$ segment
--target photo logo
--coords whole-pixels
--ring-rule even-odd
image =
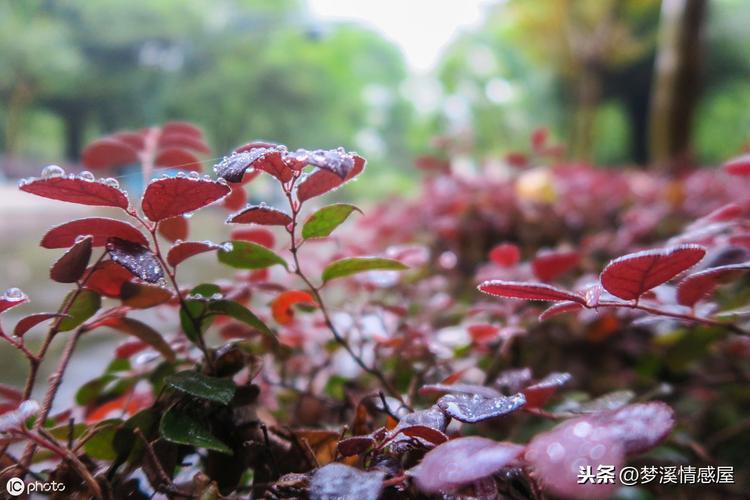
[[[12,478],[7,481],[6,486],[6,492],[12,496],[19,496],[24,493],[25,489],[25,485],[24,481],[19,478]]]

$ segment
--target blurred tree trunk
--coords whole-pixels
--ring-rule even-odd
[[[659,168],[675,169],[691,161],[691,143],[692,121],[700,88],[703,30],[705,24],[707,0],[664,0],[662,4],[660,27],[660,38],[657,53],[650,114],[650,158],[652,163]]]
[[[65,127],[65,156],[68,161],[78,161],[83,147],[83,139],[84,129],[86,121],[84,113],[84,109],[72,109],[67,111],[62,114]]]

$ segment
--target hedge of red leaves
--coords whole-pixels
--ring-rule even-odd
[[[532,136],[532,156],[517,153],[473,176],[458,175],[445,155],[420,158],[417,165],[426,170],[423,194],[415,200],[390,200],[367,211],[346,203],[322,204],[319,198],[364,172],[365,159],[344,150],[293,151],[272,143],[247,143],[214,166],[215,176],[201,173],[202,156],[209,152],[199,128],[182,122],[135,131],[118,133],[96,141],[84,151],[83,163],[94,171],[139,162],[147,179],[159,168],[186,169],[150,180],[139,201],[120,189],[116,179],[46,167],[41,177],[21,181],[21,191],[64,202],[109,208],[108,216],[90,216],[51,228],[42,238],[41,247],[66,250],[52,265],[49,279],[72,287],[57,312],[26,314],[1,337],[25,355],[30,367],[26,388],[0,387],[4,474],[64,482],[66,497],[147,498],[157,492],[175,498],[263,497],[274,498],[584,498],[619,494],[668,497],[695,494],[697,486],[652,483],[626,489],[617,481],[579,484],[580,471],[601,466],[728,465],[747,468],[748,356],[747,275],[750,268],[749,159],[741,156],[720,171],[707,169],[671,177],[631,170],[609,171],[561,163],[561,153],[540,130]],[[126,335],[107,370],[82,386],[67,411],[51,413],[58,389],[80,337],[103,328]],[[230,210],[226,242],[189,240],[191,213],[218,203]],[[179,281],[178,272],[200,254],[215,254],[218,265],[237,269],[232,280],[190,284]],[[66,345],[41,399],[30,398],[52,338],[66,336]],[[277,181],[281,203],[245,203],[259,173]],[[28,296],[12,287],[0,299],[0,312],[26,304]],[[45,321],[50,325],[40,349],[32,350],[23,335]],[[748,484],[700,485],[705,495],[739,494]],[[554,167],[528,166],[545,160]]]

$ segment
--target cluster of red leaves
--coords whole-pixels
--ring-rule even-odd
[[[657,446],[662,456],[705,461],[722,451],[711,442],[727,438],[701,435],[713,407],[702,410],[698,423],[683,408],[695,408],[696,393],[726,415],[735,405],[707,387],[683,360],[693,338],[687,334],[668,353],[660,352],[667,341],[642,334],[678,328],[708,339],[687,361],[709,360],[719,379],[736,385],[750,353],[742,312],[718,290],[725,285],[743,291],[743,272],[750,268],[750,206],[744,185],[708,169],[676,178],[631,171],[604,172],[581,164],[531,168],[539,160],[558,162],[562,154],[541,128],[531,136],[531,154],[509,154],[505,167],[492,163],[475,177],[453,173],[448,156],[420,158],[417,165],[427,172],[422,196],[413,201],[392,201],[369,210],[350,234],[332,235],[359,208],[342,203],[316,207],[303,220],[301,213],[318,196],[336,190],[364,171],[365,159],[343,150],[290,151],[279,145],[257,142],[242,146],[215,166],[216,179],[199,175],[200,155],[208,152],[199,129],[183,122],[116,134],[92,143],[83,160],[93,170],[140,162],[146,172],[162,167],[194,170],[150,181],[138,203],[109,179],[64,174],[56,168],[21,184],[22,191],[60,201],[118,209],[123,218],[85,217],[52,228],[41,238],[44,249],[66,249],[50,268],[51,280],[74,286],[57,312],[24,315],[4,339],[26,355],[34,374],[46,351],[32,353],[23,335],[48,320],[48,339],[68,331],[71,354],[78,337],[103,327],[128,335],[105,372],[79,388],[73,409],[50,416],[51,405],[27,401],[31,392],[0,386],[0,428],[7,443],[27,442],[28,460],[41,445],[55,457],[45,472],[65,478],[68,491],[103,497],[161,493],[174,496],[214,497],[223,494],[312,499],[422,497],[480,498],[599,497],[613,493],[620,484],[578,484],[579,467],[607,464],[620,468]],[[188,240],[190,213],[220,202],[232,212],[225,221],[234,226],[227,241]],[[236,273],[214,283],[178,283],[177,270],[210,253]],[[245,186],[262,173],[280,186],[280,204],[249,203]],[[21,291],[11,288],[0,299],[0,313],[29,301]],[[576,312],[539,325],[533,305],[494,297],[552,302],[540,319]],[[687,448],[701,452],[684,457],[683,438],[669,438],[677,421],[694,437]],[[750,174],[746,157],[727,163],[728,175]],[[53,401],[57,387],[52,383],[44,400]],[[731,353],[727,366],[711,357]],[[81,460],[72,460],[64,449],[76,450]]]

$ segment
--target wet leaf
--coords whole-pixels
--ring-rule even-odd
[[[336,173],[329,170],[319,169],[308,175],[299,185],[297,189],[297,198],[301,203],[307,200],[335,189],[350,181],[364,170],[366,161],[361,157],[354,155],[353,158],[354,162],[353,166],[343,179]]]
[[[278,264],[288,269],[286,261],[275,253],[264,246],[256,243],[245,241],[232,241],[230,249],[223,247],[218,252],[218,257],[219,261],[232,267],[243,269],[257,269],[269,267]]]
[[[142,208],[145,215],[152,221],[159,221],[195,211],[219,200],[231,192],[229,186],[221,182],[199,178],[179,177],[174,178],[158,179],[149,183],[144,193],[142,201]]]
[[[38,196],[77,204],[95,206],[105,206],[126,209],[129,204],[127,195],[120,189],[101,182],[88,180],[77,177],[72,178],[65,176],[60,177],[42,178],[35,179],[20,186],[21,190]]]
[[[698,245],[687,244],[663,249],[644,251],[626,255],[610,262],[603,270],[600,277],[602,286],[613,295],[624,300],[635,300],[647,291],[668,281],[697,263],[704,257],[706,250]]]
[[[347,219],[352,212],[356,211],[361,212],[356,206],[347,204],[335,204],[324,207],[320,209],[310,216],[303,226],[302,231],[302,237],[305,239],[327,237],[341,224]]]
[[[85,236],[77,242],[56,261],[50,270],[50,278],[60,283],[75,283],[82,277],[88,265],[92,252],[92,236]]]
[[[90,217],[75,220],[54,227],[47,232],[40,243],[42,247],[50,249],[61,248],[68,248],[74,244],[79,236],[91,235],[93,238],[92,247],[104,246],[109,239],[115,237],[144,245],[148,243],[144,234],[128,222],[104,217]]]
[[[573,377],[568,373],[554,372],[549,374],[544,378],[534,384],[527,387],[522,391],[526,400],[526,407],[533,408],[538,408],[544,405],[548,399],[552,397],[557,391],[561,387],[570,381]]]
[[[228,300],[216,300],[210,302],[208,309],[211,313],[227,315],[246,324],[275,341],[276,341],[276,335],[267,325],[248,309],[244,306],[236,302]]]
[[[322,280],[325,282],[335,279],[366,271],[377,270],[404,270],[409,268],[397,260],[374,257],[354,257],[339,260],[328,265],[322,273]]]
[[[122,285],[132,279],[132,274],[127,269],[116,263],[110,260],[105,260],[97,264],[89,271],[90,273],[86,281],[85,288],[89,289],[107,297],[120,297]]]
[[[332,500],[338,498],[365,500],[378,500],[385,474],[379,471],[367,472],[339,463],[331,463],[315,471],[312,478],[309,495],[311,500]]]
[[[451,394],[441,397],[436,404],[449,416],[465,423],[475,423],[507,414],[511,413],[523,407],[526,403],[525,397],[521,393],[511,396],[501,396],[490,398],[475,394],[458,393],[460,394]]]
[[[573,251],[551,250],[540,250],[536,255],[532,262],[532,269],[536,277],[542,281],[552,281],[561,275],[577,266],[580,259],[578,252]]]
[[[187,218],[181,215],[172,217],[160,221],[158,228],[158,233],[170,242],[174,242],[187,239],[189,232],[189,226]]]
[[[539,316],[539,321],[544,321],[555,316],[566,313],[579,311],[583,309],[583,305],[577,302],[565,301],[554,304],[542,312]]]
[[[423,492],[429,494],[452,490],[489,476],[501,469],[515,462],[524,450],[523,446],[506,442],[500,442],[476,436],[458,438],[448,441],[436,447],[427,453],[419,464],[407,472],[413,478],[418,489]]]
[[[183,411],[173,407],[166,412],[162,417],[160,422],[159,429],[161,436],[168,441],[173,443],[208,449],[223,453],[230,455],[233,453],[229,447],[210,433],[208,429],[191,415]]]
[[[488,294],[506,298],[531,300],[550,301],[570,301],[582,304],[586,303],[584,298],[576,293],[565,290],[541,283],[507,281],[497,280],[492,280],[481,283],[478,287],[479,290]]]
[[[27,303],[29,299],[27,295],[19,289],[14,287],[6,290],[0,297],[0,313],[8,310],[14,307]]]
[[[193,256],[210,251],[217,250],[222,247],[218,244],[207,241],[185,241],[173,245],[168,252],[166,261],[172,266],[175,267],[185,260]]]
[[[112,261],[120,265],[142,280],[151,283],[159,282],[164,276],[164,272],[158,259],[150,249],[142,245],[127,241],[114,238],[107,243],[106,248]]]
[[[223,378],[211,377],[195,371],[188,370],[179,372],[166,378],[164,383],[169,387],[198,398],[219,403],[223,405],[228,405],[233,398],[236,390],[236,386],[231,379]]]
[[[292,222],[292,218],[284,212],[275,208],[263,205],[250,205],[231,215],[227,219],[226,223],[252,223],[262,225],[267,225],[286,226]]]

